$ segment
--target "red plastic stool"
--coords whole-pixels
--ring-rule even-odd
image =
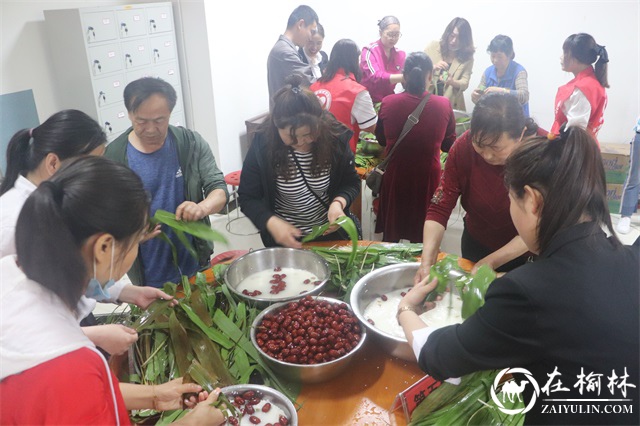
[[[255,233],[244,234],[231,231],[231,223],[236,220],[241,219],[240,214],[240,209],[238,201],[238,188],[240,183],[241,169],[227,174],[224,178],[226,184],[232,187],[229,202],[233,201],[231,200],[232,195],[236,205],[236,218],[231,219],[229,209],[229,203],[227,203],[226,207],[228,222],[227,220],[226,228],[231,234],[238,235],[251,235]]]

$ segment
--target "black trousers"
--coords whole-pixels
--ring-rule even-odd
[[[475,240],[467,231],[465,226],[463,230],[461,241],[461,249],[463,258],[476,262],[495,251],[487,248]],[[529,256],[524,255],[512,260],[496,269],[497,272],[508,272],[527,262]]]

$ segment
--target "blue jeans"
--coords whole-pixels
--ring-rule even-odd
[[[621,216],[630,216],[637,210],[638,198],[640,191],[640,133],[636,132],[634,140],[631,142],[630,165],[629,172],[623,189],[620,212]]]

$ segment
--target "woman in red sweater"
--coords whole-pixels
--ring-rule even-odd
[[[504,163],[523,137],[535,134],[539,128],[532,119],[526,118],[516,97],[501,93],[492,93],[482,97],[475,107],[472,116],[470,130],[462,134],[455,142],[449,153],[439,187],[435,191],[427,212],[423,232],[423,248],[421,264],[415,278],[416,283],[428,277],[430,266],[435,263],[450,214],[461,196],[461,206],[465,209],[464,228],[461,244],[462,256],[480,265],[485,264],[499,271],[507,271],[526,262],[527,247],[517,233],[509,213],[509,196],[503,181]]]
[[[158,386],[129,385],[125,398],[105,359],[79,327],[78,301],[85,292],[104,292],[104,288],[125,274],[137,256],[139,243],[147,228],[149,205],[148,197],[140,179],[126,167],[105,158],[88,156],[75,160],[37,188],[26,201],[18,219],[16,229],[17,256],[6,256],[0,260],[0,337],[0,424],[63,424],[67,425],[114,424],[129,424],[127,410],[147,408],[162,410],[182,408],[182,393],[202,390],[198,385],[184,384],[171,396]],[[217,392],[199,394],[200,403],[180,420],[179,424],[218,425],[224,420],[221,411],[209,405],[217,399]],[[195,401],[183,401],[191,406]]]
[[[589,131],[596,137],[604,121],[603,115],[607,102],[607,97],[605,89],[609,87],[607,73],[609,59],[605,47],[597,44],[591,35],[583,33],[570,35],[563,44],[562,69],[573,74],[576,77],[558,89],[555,101],[555,119],[551,130],[552,134],[558,135],[562,125],[566,123],[566,127],[575,126],[580,127]]]

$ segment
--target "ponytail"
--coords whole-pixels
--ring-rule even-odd
[[[62,206],[64,199],[64,192],[57,184],[44,180],[26,201],[20,213],[16,227],[16,247],[21,267],[29,279],[37,282],[57,295],[72,312],[76,313],[78,303],[88,279],[87,271],[80,249],[62,215]]]
[[[22,129],[15,134],[10,140],[6,152],[6,171],[5,176],[0,185],[0,196],[13,187],[20,174],[28,168],[31,147],[33,146],[31,133],[33,129]]]
[[[563,50],[566,56],[567,53],[581,63],[587,65],[594,65],[594,71],[597,79],[604,88],[609,88],[608,79],[608,67],[607,63],[609,62],[608,53],[605,47],[597,44],[595,40],[591,35],[585,33],[571,34],[563,43]]]
[[[63,110],[51,116],[39,126],[33,129],[23,129],[16,133],[9,142],[7,153],[7,174],[0,187],[0,196],[12,188],[20,174],[25,175],[36,170],[50,153],[56,154],[60,160],[88,154],[107,142],[106,135],[98,123],[85,113],[77,110]]]
[[[16,246],[18,261],[27,277],[53,292],[74,312],[89,280],[88,266],[81,253],[82,248],[92,236],[104,233],[112,235],[117,243],[130,247],[136,244],[147,223],[149,208],[149,198],[139,177],[126,166],[103,157],[85,155],[68,163],[50,179],[42,182],[26,201],[18,218],[16,226]]]
[[[560,137],[550,141],[544,137],[535,137],[524,142],[508,158],[505,167],[505,182],[510,191],[518,198],[523,198],[525,184],[541,192],[544,200],[540,215],[537,235],[539,252],[547,249],[555,235],[562,230],[588,219],[599,225],[605,225],[611,234],[614,245],[619,246],[620,242],[615,236],[606,199],[606,183],[604,169],[599,147],[589,132],[577,127],[570,127],[566,131],[562,130]]]
[[[595,64],[594,69],[596,78],[604,88],[609,88],[608,79],[608,63],[609,61],[607,52],[605,46],[597,45],[598,55],[598,59]]]
[[[413,52],[406,57],[403,74],[405,81],[405,90],[413,95],[420,96],[426,91],[426,77],[433,71],[433,64],[430,58],[423,52]]]

